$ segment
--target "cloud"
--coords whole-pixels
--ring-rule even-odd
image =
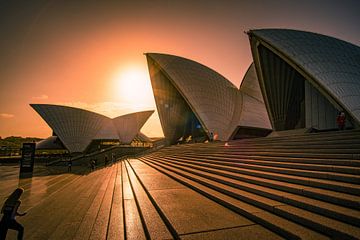
[[[31,98],[34,100],[44,100],[49,98],[48,95],[43,94],[39,96],[35,96]]]
[[[0,117],[3,118],[9,119],[10,118],[14,118],[15,116],[13,114],[5,113],[0,113]]]

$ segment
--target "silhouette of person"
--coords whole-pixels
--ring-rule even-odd
[[[71,158],[68,162],[68,172],[71,172],[72,168],[72,162]]]
[[[95,169],[95,160],[93,160],[95,159],[91,160],[90,166],[91,164],[91,170],[94,171]]]
[[[4,215],[3,216],[0,222],[0,240],[5,240],[6,238],[7,233],[8,229],[12,229],[18,231],[17,239],[19,240],[23,239],[24,229],[24,228],[21,224],[16,221],[15,217],[18,216],[24,216],[27,212],[21,213],[18,212],[18,209],[21,203],[20,198],[24,190],[21,188],[17,188],[7,199],[4,204],[0,212]]]
[[[339,130],[344,130],[345,126],[346,116],[345,118],[345,113],[341,111],[341,113],[340,111],[336,119],[336,122],[338,126]]]
[[[106,153],[105,155],[105,168],[107,166],[108,162],[108,157]]]
[[[210,132],[209,136],[210,134],[209,139],[211,143],[214,139],[214,135],[213,132]]]

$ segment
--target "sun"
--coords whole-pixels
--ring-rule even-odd
[[[146,68],[145,69],[139,66],[129,66],[131,67],[122,68],[115,74],[113,82],[114,82],[113,86],[115,93],[116,97],[119,101],[134,105],[135,106],[153,105],[153,98],[150,80],[149,75]]]

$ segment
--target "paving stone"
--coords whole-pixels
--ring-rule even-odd
[[[209,239],[216,240],[224,240],[222,239],[231,240],[248,239],[257,240],[255,239],[261,240],[265,239],[270,240],[275,240],[284,239],[279,236],[268,230],[258,225],[248,225],[250,226],[235,227],[237,228],[222,229],[211,231],[202,232],[184,235],[180,235],[181,239],[188,240],[205,240]]]
[[[122,162],[123,187],[124,191],[124,205],[125,221],[126,235],[126,239],[146,239],[145,233],[143,227],[141,220],[134,197],[130,184],[126,170],[126,168]]]
[[[238,226],[247,225],[252,222],[236,214],[191,190],[187,189],[169,189],[165,190],[159,190],[149,191],[176,230],[180,234],[208,230]]]
[[[127,165],[128,173],[131,184],[140,207],[143,218],[146,225],[147,230],[151,239],[171,239],[172,237],[163,220],[160,216],[147,194],[134,173],[130,165]]]
[[[125,239],[124,226],[124,212],[122,198],[123,198],[122,193],[122,166],[121,164],[117,164],[117,173],[115,182],[113,198],[111,207],[111,211],[109,220],[109,224],[107,236],[107,239],[112,240],[120,240]]]

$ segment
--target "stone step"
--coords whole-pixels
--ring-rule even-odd
[[[237,189],[197,175],[189,173],[164,165],[157,161],[150,161],[154,164],[190,179],[215,190],[222,193],[258,207],[266,211],[276,214],[289,220],[305,226],[312,229],[336,238],[340,238],[355,239],[360,237],[360,228],[355,227],[345,223],[332,219],[301,209],[263,197]],[[294,210],[296,210],[296,214],[294,214]]]
[[[209,234],[213,237],[213,234],[219,236],[218,239],[227,239],[235,235],[251,232],[254,228],[258,230],[256,234],[252,236],[252,239],[262,239],[266,238],[273,239],[280,239],[279,237],[265,228],[253,222],[206,198],[200,194],[175,181],[162,173],[137,160],[133,159],[129,161],[133,169],[142,181],[143,185],[148,191],[150,195],[155,201],[160,210],[164,213],[178,235],[182,239],[190,239]]]
[[[116,164],[117,169],[116,173],[116,177],[114,185],[114,190],[112,198],[111,210],[110,211],[108,229],[106,237],[110,240],[121,240],[125,239],[124,213],[123,204],[122,178],[122,165],[120,164]]]
[[[168,154],[174,151],[178,153],[191,153],[214,154],[227,154],[260,155],[264,155],[285,156],[290,157],[294,156],[309,157],[326,158],[341,158],[360,159],[360,148],[346,146],[348,147],[339,148],[335,147],[331,148],[309,148],[306,146],[301,147],[303,148],[283,147],[284,146],[269,147],[266,145],[258,147],[239,147],[228,145],[232,143],[223,144],[214,148],[206,146],[193,148],[175,149],[171,147],[163,149],[159,152]]]
[[[89,239],[89,240],[106,239],[108,229],[110,212],[111,210],[111,206],[114,193],[115,180],[117,175],[117,168],[114,164],[111,168],[113,169],[111,173],[107,188],[106,189],[103,197],[97,214],[91,232]]]
[[[316,149],[321,148],[321,149],[338,148],[348,148],[350,149],[355,148],[359,148],[360,143],[360,139],[346,139],[337,141],[333,139],[325,140],[315,142],[307,141],[299,141],[297,142],[291,141],[263,143],[259,142],[253,142],[251,143],[243,142],[243,140],[237,140],[227,141],[230,148],[232,147],[237,148],[252,147],[256,148],[260,147],[277,148],[285,147],[283,148],[301,148],[299,149],[306,148]],[[206,147],[205,144],[198,147]]]
[[[231,140],[230,142],[234,143],[238,142],[239,143],[245,144],[249,143],[250,144],[254,143],[259,144],[263,143],[272,144],[292,143],[309,144],[318,143],[322,144],[324,142],[330,143],[331,142],[335,144],[338,143],[345,142],[350,143],[355,142],[359,143],[360,131],[356,130],[357,131],[348,131],[345,133],[336,132],[334,133],[309,133],[300,135],[288,136],[290,135],[285,136],[269,137],[264,137],[245,139]],[[217,141],[210,143],[210,145],[215,145],[222,144]],[[201,142],[197,144],[201,147]]]
[[[313,187],[308,186],[297,183],[292,183],[281,181],[274,179],[264,178],[263,175],[258,176],[254,176],[245,174],[238,173],[234,173],[224,170],[219,170],[212,167],[208,168],[199,166],[201,170],[222,175],[242,181],[252,183],[263,186],[270,187],[274,189],[283,190],[292,193],[299,194],[305,196],[309,196],[316,199],[333,203],[338,205],[342,205],[346,207],[350,207],[360,209],[360,196],[357,196],[340,192]],[[153,157],[151,155],[146,157]]]
[[[317,137],[309,136],[305,138],[298,137],[294,138],[284,137],[283,139],[267,138],[257,138],[250,141],[246,139],[232,140],[228,142],[235,146],[242,145],[259,145],[280,146],[284,145],[287,146],[310,146],[317,145],[324,146],[332,144],[332,145],[345,146],[351,144],[359,144],[359,135],[355,136],[350,136],[342,138],[334,137]],[[213,145],[221,145],[221,142],[218,142]]]
[[[333,138],[341,139],[356,138],[360,136],[360,131],[358,130],[348,130],[346,131],[337,131],[329,132],[309,133],[292,135],[276,136],[270,136],[262,138],[245,139],[244,141],[250,142],[269,141],[281,141],[286,140],[284,141],[291,140],[295,140],[320,139],[335,139]]]
[[[183,157],[187,159],[200,160],[204,162],[229,166],[238,167],[243,166],[240,164],[253,164],[257,165],[278,167],[299,169],[306,170],[322,171],[342,173],[349,174],[353,174],[357,175],[360,174],[360,167],[354,167],[333,165],[326,164],[328,165],[321,164],[305,163],[281,162],[274,160],[270,160],[264,161],[264,160],[238,159],[240,158],[235,159],[224,157],[203,156],[195,154],[173,154],[172,157]]]
[[[358,135],[347,136],[343,138],[340,136],[332,136],[328,137],[320,136],[308,135],[304,137],[299,136],[291,138],[290,136],[285,137],[281,138],[269,138],[267,137],[248,139],[232,140],[228,142],[230,146],[238,147],[245,146],[264,146],[273,147],[292,146],[296,148],[302,148],[307,146],[311,148],[311,147],[316,146],[323,148],[327,148],[327,145],[332,145],[338,148],[352,148],[349,146],[354,145],[353,149],[354,148],[359,148],[357,147],[360,143],[360,134],[356,134]],[[217,142],[205,143],[200,143],[190,144],[191,145],[196,145],[200,149],[204,147],[209,147],[215,149],[219,146],[224,145],[224,142],[215,141]],[[189,144],[183,144],[179,145],[174,145],[170,148],[177,148],[184,149],[184,146]]]
[[[220,192],[198,182],[183,176],[177,173],[168,167],[164,167],[157,163],[151,162],[140,158],[140,160],[157,170],[172,178],[190,188],[196,191],[228,208],[265,227],[287,239],[328,239],[327,237],[301,225],[288,220],[282,217],[260,208],[236,198]]]
[[[217,166],[215,170],[221,171],[225,174],[231,175],[232,174],[242,174],[247,175],[269,179],[281,181],[319,188],[331,190],[348,194],[360,196],[360,189],[359,185],[349,183],[313,178],[304,177],[300,176],[289,175],[285,173],[276,173],[258,170],[249,169],[243,168],[236,168],[224,166]],[[178,164],[183,165],[189,164],[196,168],[206,169],[213,170],[215,166],[209,166],[208,164],[197,161],[188,161],[187,164],[184,160],[180,161],[174,161]],[[162,159],[173,161],[170,157],[163,157]]]
[[[333,181],[338,181],[346,183],[355,184],[360,184],[360,176],[356,174],[346,174],[342,173],[330,172],[311,170],[301,170],[289,168],[281,167],[276,167],[260,165],[239,163],[234,166],[225,166],[222,164],[217,164],[212,162],[208,163],[199,159],[183,157],[178,156],[176,157],[169,156],[164,158],[172,160],[179,160],[179,159],[183,162],[194,162],[199,165],[206,166],[216,166],[217,168],[234,172],[241,171],[246,169],[251,170],[262,171],[272,173],[286,174],[287,175],[305,177],[310,178],[323,179]],[[352,186],[358,190],[354,190],[360,194],[360,186]]]
[[[305,152],[291,152],[281,151],[277,152],[265,151],[237,151],[233,152],[225,151],[218,151],[215,153],[220,154],[238,154],[244,156],[264,156],[281,157],[285,157],[312,158],[316,158],[337,159],[355,159],[360,160],[359,158],[359,154],[355,153],[327,153]],[[209,151],[208,154],[212,154],[214,153]],[[183,152],[177,152],[180,154]]]
[[[145,227],[143,221],[140,210],[136,202],[130,183],[127,172],[126,167],[123,162],[121,162],[122,166],[122,173],[123,179],[122,177],[123,195],[124,212],[125,220],[125,239],[147,239],[146,232],[144,228]]]
[[[285,191],[277,190],[267,187],[260,186],[252,183],[248,183],[230,178],[222,176],[216,173],[210,173],[203,171],[194,169],[193,167],[189,167],[177,166],[177,164],[168,163],[168,165],[181,170],[221,183],[243,190],[249,192],[281,202],[288,204],[321,214],[331,218],[346,222],[353,225],[360,226],[360,211],[347,208],[328,203],[291,193]],[[152,159],[144,157],[143,159],[151,160]]]
[[[305,146],[302,148],[282,147],[270,148],[266,146],[256,147],[257,148],[251,147],[245,147],[239,148],[229,145],[225,146],[219,147],[216,151],[212,151],[204,149],[195,149],[192,151],[189,150],[185,151],[176,151],[179,153],[201,153],[206,154],[204,153],[213,154],[240,154],[247,155],[255,153],[261,155],[269,155],[281,153],[286,153],[289,157],[292,154],[303,154],[304,157],[311,154],[321,154],[325,156],[335,156],[335,158],[343,158],[343,157],[347,158],[351,157],[352,159],[356,159],[356,158],[360,160],[360,148],[335,148],[337,147],[327,149],[323,148],[312,149]]]
[[[232,154],[212,154],[199,153],[195,154],[200,158],[205,157],[219,158],[223,159],[227,161],[232,161],[236,162],[238,160],[236,159],[252,160],[275,161],[279,162],[292,163],[314,164],[325,165],[347,166],[354,167],[360,167],[360,160],[337,159],[310,158],[305,158],[297,157],[299,158],[282,157],[260,156],[245,156],[240,154],[236,155]],[[166,154],[160,153],[156,156],[166,156],[164,155]]]
[[[227,145],[226,147],[225,144],[223,148],[218,150],[217,153],[244,153],[242,154],[258,152],[263,153],[261,152],[268,153],[278,153],[295,154],[299,153],[308,154],[318,154],[331,155],[342,156],[342,155],[346,156],[349,154],[355,155],[360,154],[360,148],[348,148],[350,147],[344,148],[309,148],[305,146],[302,148],[296,148],[290,147],[286,148],[281,146],[275,147],[262,146],[260,147],[245,147],[239,148],[235,146]]]
[[[165,215],[161,211],[154,200],[152,199],[150,194],[146,191],[138,178],[128,162],[125,163],[127,173],[129,178],[129,182],[133,192],[135,200],[137,204],[139,211],[140,215],[143,220],[144,231],[147,239],[173,239],[171,238],[179,239],[176,233],[168,222],[168,220],[165,220],[168,224],[167,226],[164,221]],[[172,229],[172,235],[171,233],[168,228]],[[158,213],[161,212],[161,215]]]
[[[216,146],[216,148],[212,147],[211,144],[206,144],[199,146],[195,149],[196,148],[191,148],[177,149],[181,152],[194,152],[194,150],[201,152],[231,152],[254,151],[262,151],[265,149],[270,152],[277,152],[281,151],[288,152],[299,152],[330,153],[360,153],[360,140],[358,144],[353,143],[347,143],[345,144],[337,142],[337,144],[300,144],[296,144],[290,145],[285,143],[277,144],[277,145],[265,143],[263,144],[255,144],[241,143],[243,142],[238,143],[234,141],[232,142],[227,142],[226,147],[224,143]]]
[[[254,183],[258,185],[265,186],[280,190],[284,190],[288,192],[299,194],[312,197],[320,200],[328,202],[351,207],[355,208],[360,209],[360,197],[344,193],[340,193],[329,190],[316,188],[317,187],[311,187],[294,183],[285,182],[266,178],[254,176],[238,173],[233,173],[228,171],[220,170],[212,167],[208,168],[204,167],[199,167],[205,171],[209,171],[220,175],[223,174],[232,178],[238,179],[245,182]]]
[[[104,225],[99,226],[95,226],[95,222],[100,221],[96,218],[101,210],[103,199],[109,199],[108,195],[112,195],[111,189],[115,186],[111,185],[111,183],[116,176],[115,171],[114,165],[111,170],[107,171],[107,176],[106,178],[100,187],[91,205],[81,221],[75,234],[73,238],[74,240],[81,239],[88,239],[93,235],[97,233],[95,233],[99,228],[104,229]],[[108,220],[108,218],[105,219]]]

